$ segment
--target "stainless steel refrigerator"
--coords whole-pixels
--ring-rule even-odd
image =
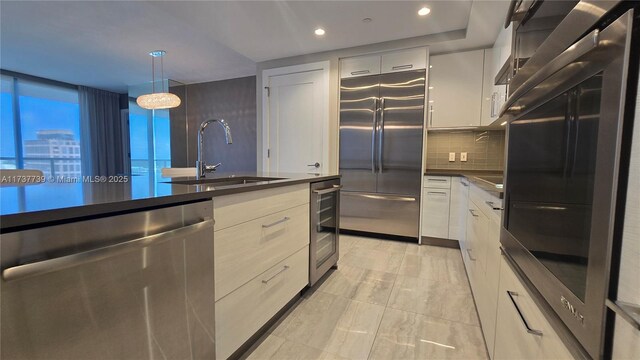
[[[341,79],[340,118],[340,153],[339,166],[342,179],[340,229],[418,238],[422,168],[425,87],[425,70],[401,72]]]

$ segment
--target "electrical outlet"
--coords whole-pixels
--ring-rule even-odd
[[[449,162],[455,162],[456,153],[454,152],[450,152],[449,155]]]
[[[467,160],[467,152],[461,152],[460,157],[460,161],[462,162],[466,162]]]

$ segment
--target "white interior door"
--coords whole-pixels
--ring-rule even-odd
[[[268,76],[268,108],[267,129],[268,133],[267,158],[268,170],[272,172],[291,172],[295,173],[322,172],[328,157],[326,153],[327,148],[324,125],[327,121],[326,101],[328,96],[325,92],[325,78],[323,69],[303,72]]]

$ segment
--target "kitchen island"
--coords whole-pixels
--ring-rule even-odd
[[[303,174],[246,173],[242,174],[222,174],[201,180],[190,178],[158,179],[147,187],[131,182],[107,183],[47,183],[0,188],[2,199],[2,259],[1,358],[139,358],[161,353],[170,358],[186,357],[223,359],[237,356],[292,303],[309,283],[310,255],[310,215],[311,183],[341,178],[337,175]]]
[[[117,177],[115,182],[100,182],[100,178],[93,182],[47,182],[25,185],[0,185],[0,234],[58,222],[122,212],[133,211],[141,209],[201,200],[226,195],[284,186],[340,178],[335,174],[252,172],[228,174],[218,173],[205,178],[209,180],[243,178],[271,178],[272,180],[252,182],[246,184],[218,185],[214,182],[195,185],[178,184],[173,182],[192,181],[196,178],[158,178],[150,181],[148,176],[137,176]]]

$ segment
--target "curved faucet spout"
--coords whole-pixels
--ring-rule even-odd
[[[220,124],[224,131],[225,135],[225,140],[226,144],[232,144],[232,137],[230,128],[228,124],[225,120],[221,119],[209,119],[201,123],[198,133],[198,159],[196,163],[197,173],[197,178],[205,177],[207,171],[215,171],[220,164],[212,166],[207,166],[204,160],[203,149],[204,151],[204,132],[207,126],[212,123],[216,122]]]

